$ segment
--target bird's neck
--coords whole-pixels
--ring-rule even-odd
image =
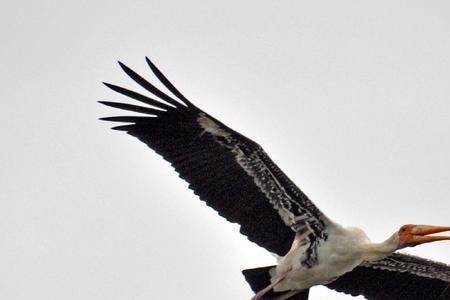
[[[388,256],[398,249],[398,236],[399,235],[395,234],[389,238],[385,241],[380,243],[371,243],[367,244],[364,250],[365,250],[363,254],[364,258],[364,260],[369,261],[375,261],[380,260]]]

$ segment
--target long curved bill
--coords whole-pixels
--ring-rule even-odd
[[[432,242],[437,241],[446,240],[450,240],[450,236],[432,235],[433,234],[445,232],[450,231],[450,227],[444,226],[417,225],[411,227],[409,234],[410,241],[407,241],[411,244],[415,244],[415,245]]]

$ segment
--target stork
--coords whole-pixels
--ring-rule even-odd
[[[325,285],[330,288],[353,295],[363,295],[372,300],[401,299],[450,299],[450,266],[409,255],[396,253],[398,249],[441,240],[450,240],[449,236],[432,235],[450,230],[448,226],[413,225],[409,224],[402,226],[383,242],[373,244],[360,228],[343,226],[327,217],[275,164],[258,144],[230,128],[197,107],[178,91],[174,86],[147,57],[146,62],[156,77],[172,95],[164,92],[119,61],[120,66],[129,77],[154,96],[147,96],[116,85],[105,83],[112,90],[145,104],[144,106],[105,101],[99,101],[105,105],[142,114],[138,116],[122,116],[101,118],[101,120],[124,123],[111,129],[127,132],[142,141],[171,164],[183,179],[189,183],[189,188],[211,207],[228,220],[241,225],[240,231],[251,241],[279,256],[278,265],[242,271],[255,293],[253,300],[268,299],[307,299],[310,288],[316,285]]]

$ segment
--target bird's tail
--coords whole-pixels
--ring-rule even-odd
[[[267,267],[263,267],[251,269],[247,269],[242,271],[243,275],[253,291],[256,293],[261,290],[268,286],[271,282],[271,270],[275,268],[275,266],[271,266]],[[260,299],[265,300],[273,300],[280,297],[287,293],[285,292],[277,292],[269,291]],[[309,289],[300,292],[286,299],[290,300],[308,300],[309,290]]]

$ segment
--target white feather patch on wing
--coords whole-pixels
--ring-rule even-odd
[[[230,134],[219,127],[219,125],[211,119],[212,118],[207,117],[205,113],[200,113],[198,118],[197,119],[198,124],[204,129],[204,132],[207,132],[215,136],[219,136],[226,137],[230,136]]]

